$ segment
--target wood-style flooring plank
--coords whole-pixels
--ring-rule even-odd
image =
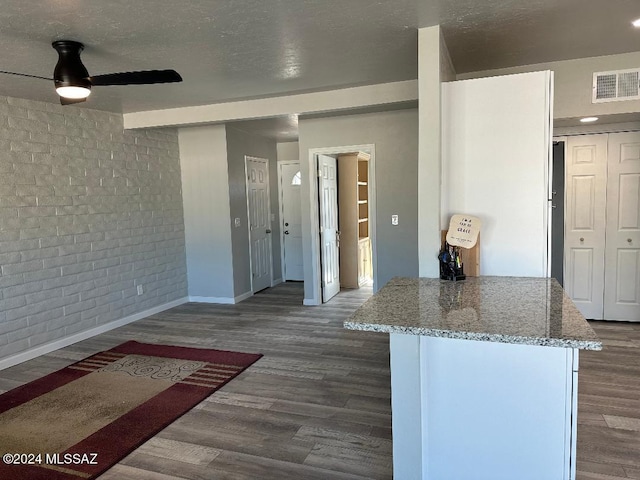
[[[100,476],[100,480],[192,480],[187,477],[170,475],[168,475],[163,473],[131,467],[122,463],[116,465]]]
[[[623,478],[627,476],[625,470],[622,466],[617,465],[594,463],[596,462],[583,461],[580,465],[581,472],[584,473],[607,475],[623,477]]]
[[[221,452],[220,450],[190,443],[180,442],[154,437],[142,445],[137,451],[152,456],[194,465],[206,465],[212,462]]]
[[[631,468],[627,467],[624,467],[624,470],[628,478],[633,479],[639,480],[640,478],[640,469]]]
[[[591,325],[603,342],[604,349],[599,352],[581,351],[578,392],[578,409],[577,480],[616,480],[634,478],[635,473],[640,471],[640,432],[637,428],[640,424],[640,324],[636,323],[592,321]]]

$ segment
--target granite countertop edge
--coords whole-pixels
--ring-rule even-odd
[[[379,333],[394,333],[429,336],[434,337],[493,342],[526,345],[567,348],[576,348],[586,350],[598,351],[602,350],[602,344],[600,341],[524,336],[508,335],[479,332],[471,332],[433,329],[420,327],[394,326],[390,325],[371,324],[349,321],[344,321],[344,328],[352,330],[378,332]]]

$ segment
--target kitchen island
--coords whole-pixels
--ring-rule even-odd
[[[520,277],[471,277],[459,282],[421,278],[394,278],[355,312],[344,324],[347,329],[390,333],[394,480],[528,480],[571,480],[575,478],[577,407],[578,353],[580,349],[601,350],[602,343],[555,279]]]

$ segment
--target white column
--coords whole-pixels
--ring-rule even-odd
[[[179,140],[184,214],[189,296],[194,301],[221,303],[232,303],[234,298],[229,194],[226,139],[225,125],[179,128]]]

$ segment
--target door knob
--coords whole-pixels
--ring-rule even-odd
[[[627,241],[628,243],[632,243],[632,239],[630,238],[628,238]]]
[[[580,239],[580,242],[584,242],[584,238],[582,236]]]
[[[285,224],[285,227],[289,226],[289,223],[287,222],[285,222],[284,226]]]
[[[270,229],[266,229],[266,233],[268,234],[272,233],[272,230]]]
[[[289,231],[287,230],[285,230],[284,233],[285,235],[289,235]]]

